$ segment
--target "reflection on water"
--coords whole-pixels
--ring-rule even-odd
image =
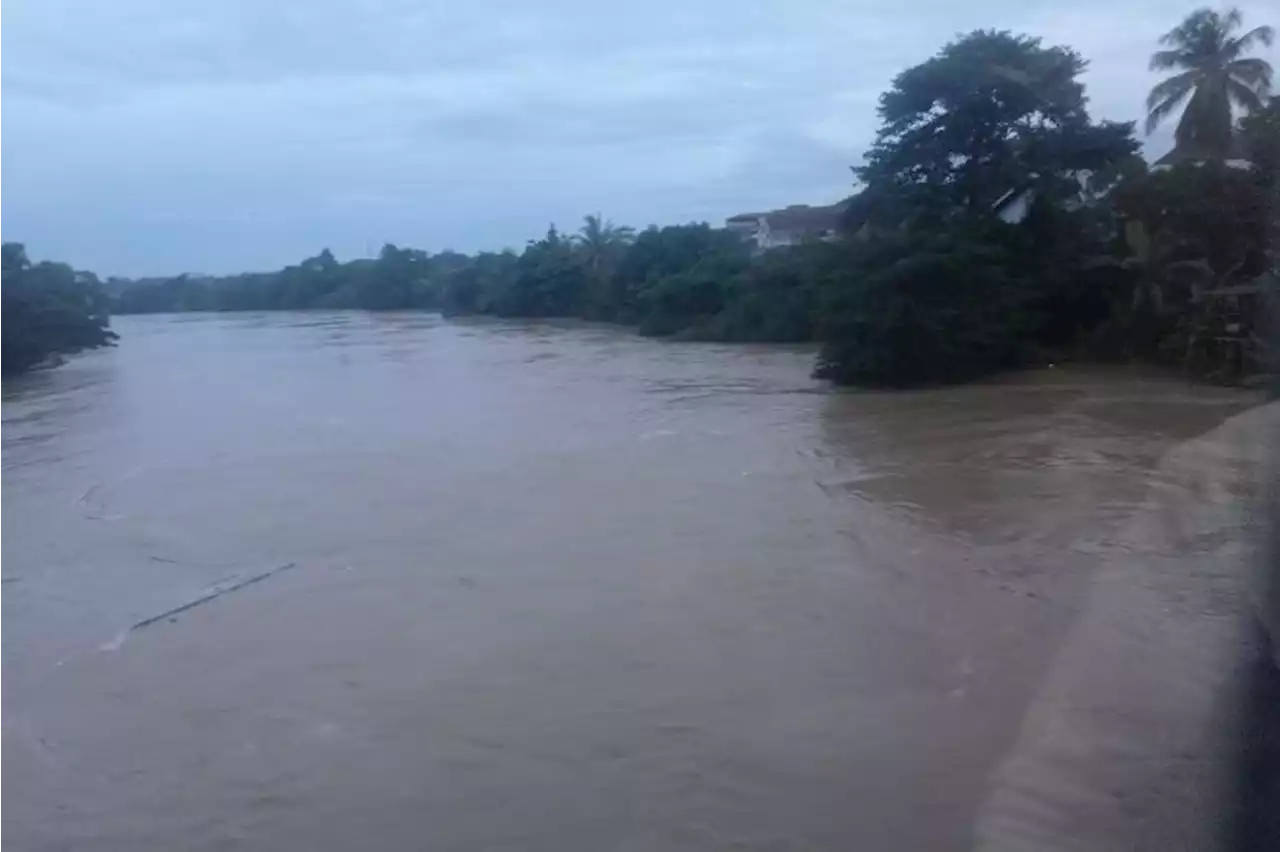
[[[1139,505],[1153,463],[1173,442],[1205,430],[1249,401],[1239,395],[1131,376],[1044,373],[976,387],[897,395],[833,392],[809,378],[806,349],[658,343],[605,327],[444,320],[424,314],[276,314],[119,319],[120,345],[4,387],[5,744],[5,829],[14,849],[310,848],[475,849],[962,848],[989,769],[1007,743],[1109,532]],[[128,625],[289,561],[296,568],[113,642]]]

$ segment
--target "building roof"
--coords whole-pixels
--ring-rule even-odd
[[[787,232],[816,233],[836,229],[848,203],[848,199],[832,205],[814,206],[799,204],[772,211],[737,214],[728,218],[725,222],[732,224],[754,223],[759,220],[766,220],[770,230],[774,232]]]
[[[770,229],[774,231],[809,232],[818,232],[832,230],[838,226],[845,204],[841,202],[833,205],[817,207],[806,205],[792,205],[781,210],[771,211],[767,216]]]
[[[1173,167],[1179,165],[1201,163],[1212,158],[1203,150],[1187,146],[1176,146],[1153,163],[1151,167]],[[1247,163],[1250,159],[1242,138],[1238,133],[1233,133],[1228,149],[1222,160],[1227,161],[1242,161]]]

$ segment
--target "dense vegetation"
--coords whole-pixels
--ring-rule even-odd
[[[108,328],[107,296],[92,273],[77,272],[65,264],[48,262],[31,264],[21,243],[4,243],[2,253],[2,361],[4,375],[15,375],[63,355],[112,344],[116,337]]]
[[[1258,279],[1267,267],[1267,228],[1275,228],[1275,171],[1280,142],[1277,100],[1268,101],[1271,68],[1245,54],[1254,43],[1270,44],[1272,30],[1263,26],[1239,35],[1240,15],[1200,10],[1166,35],[1151,67],[1179,72],[1152,90],[1148,130],[1189,103],[1177,128],[1179,146],[1199,157],[1167,170],[1151,171],[1138,154],[1132,123],[1094,122],[1079,77],[1087,64],[1074,50],[1006,32],[975,31],[943,47],[933,58],[900,74],[879,101],[881,127],[857,174],[859,185],[847,203],[842,238],[758,252],[732,232],[699,223],[633,230],[590,215],[575,235],[552,228],[520,252],[432,253],[386,245],[377,258],[338,262],[328,250],[275,273],[106,282],[118,313],[332,308],[417,309],[508,317],[573,317],[632,324],[643,334],[730,341],[821,342],[816,373],[846,384],[903,385],[959,380],[1022,364],[1045,352],[1189,362],[1198,351],[1204,372],[1221,368],[1221,358],[1202,350],[1239,324],[1206,294]],[[1245,170],[1225,164],[1232,141],[1239,141],[1255,165]],[[1002,216],[1009,199],[1025,201],[1025,216]],[[1245,116],[1233,123],[1232,104]]]
[[[114,279],[107,282],[119,313],[340,308],[440,310],[447,314],[481,313],[504,317],[574,317],[635,324],[649,334],[710,332],[734,293],[745,296],[754,285],[767,291],[778,275],[766,271],[785,267],[775,258],[753,265],[749,246],[736,236],[703,223],[649,228],[639,234],[590,215],[578,235],[564,235],[553,226],[521,252],[485,252],[472,256],[449,252],[434,254],[386,245],[377,259],[361,259],[339,264],[329,251],[277,272],[223,277],[192,276],[131,282]],[[755,315],[766,309],[767,302],[742,306],[760,327],[760,334],[737,333],[737,324],[723,336],[736,339],[768,339],[775,318]],[[807,314],[803,330],[780,335],[782,339],[807,339],[812,335]]]

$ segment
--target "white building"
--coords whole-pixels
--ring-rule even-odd
[[[754,243],[757,249],[761,251],[779,247],[795,245],[809,241],[834,239],[839,230],[841,217],[848,201],[826,206],[792,205],[783,209],[760,213],[747,213],[735,215],[726,220],[726,228]]]
[[[1174,146],[1176,147],[1157,160],[1150,168],[1151,172],[1167,171],[1178,165],[1188,164],[1203,165],[1212,159],[1203,153]],[[1253,167],[1239,134],[1234,134],[1222,163],[1229,168],[1246,170]]]

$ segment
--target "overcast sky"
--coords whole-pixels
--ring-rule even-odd
[[[215,273],[280,267],[328,246],[344,260],[390,242],[431,250],[518,247],[552,223],[574,230],[588,211],[630,224],[719,221],[734,213],[798,203],[829,203],[847,194],[854,165],[874,133],[876,99],[897,72],[930,56],[954,34],[982,27],[1007,28],[1075,47],[1092,63],[1086,78],[1094,116],[1133,121],[1154,78],[1145,66],[1156,39],[1196,4],[1154,0],[909,0],[871,2],[651,0],[639,3],[346,0],[7,0],[2,4],[3,238],[27,242],[29,253],[107,274]],[[1266,2],[1240,3],[1247,25],[1280,24],[1280,8]],[[1167,132],[1148,144],[1157,156],[1169,145]]]

